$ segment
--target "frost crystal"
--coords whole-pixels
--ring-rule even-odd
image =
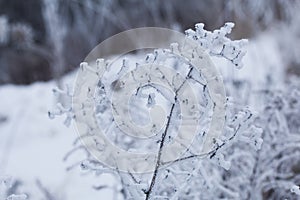
[[[248,42],[246,39],[238,40],[233,41],[225,35],[230,34],[235,23],[228,22],[222,27],[218,30],[214,30],[213,32],[205,30],[204,28],[204,24],[200,23],[196,24],[195,27],[196,30],[189,29],[186,31],[186,35],[199,43],[200,46],[207,50],[210,55],[215,56],[219,56],[224,58],[230,61],[234,65],[238,68],[242,68],[243,64],[242,63],[242,59],[246,53],[245,46]]]

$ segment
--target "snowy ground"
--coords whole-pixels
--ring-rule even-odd
[[[8,175],[21,182],[21,184],[17,191],[19,193],[27,193],[30,199],[42,199],[44,196],[43,192],[37,187],[37,180],[54,195],[63,200],[77,200],[111,199],[113,194],[112,189],[105,189],[97,191],[91,187],[103,184],[113,184],[112,178],[108,176],[96,177],[93,174],[83,175],[79,168],[67,172],[66,168],[74,163],[72,162],[79,158],[74,158],[67,162],[63,162],[63,158],[72,147],[76,134],[73,128],[68,128],[63,125],[63,118],[58,118],[51,120],[48,118],[47,111],[52,108],[54,100],[52,90],[55,86],[54,82],[36,83],[29,86],[18,86],[8,85],[0,87],[0,175]],[[248,80],[252,83],[253,89],[259,89],[264,84],[269,71],[272,70],[278,86],[283,81],[280,54],[276,39],[267,34],[262,34],[261,36],[251,41],[248,49],[248,53],[245,59],[245,67],[241,70],[234,70],[230,67],[225,66],[217,60],[214,60],[219,67],[225,77],[233,76]],[[71,80],[76,76],[70,75],[66,80]]]
[[[96,186],[105,183],[109,184],[113,181],[108,177],[97,178],[90,174],[83,176],[79,168],[66,172],[68,166],[73,164],[72,161],[68,162],[63,162],[63,158],[68,151],[72,148],[72,143],[76,137],[76,133],[72,128],[68,128],[63,125],[63,118],[57,118],[51,121],[48,117],[47,112],[53,105],[53,97],[52,90],[55,86],[53,81],[48,83],[38,83],[28,86],[15,86],[9,85],[0,87],[0,96],[1,98],[0,111],[1,120],[0,125],[0,176],[8,175],[22,182],[17,193],[27,193],[30,199],[41,199],[44,195],[38,188],[36,183],[38,179],[42,183],[43,187],[47,188],[51,194],[59,197],[59,199],[85,200],[102,199],[110,199],[112,194],[110,190],[106,189],[99,191],[92,189],[93,184]]]

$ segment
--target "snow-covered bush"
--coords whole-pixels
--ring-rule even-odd
[[[264,130],[263,136],[264,142],[261,151],[255,153],[253,159],[255,160],[250,180],[251,189],[250,196],[256,199],[261,199],[261,194],[273,199],[281,199],[285,198],[290,199],[295,199],[299,198],[289,192],[290,188],[294,188],[295,184],[300,186],[300,100],[300,93],[299,80],[294,80],[288,83],[283,91],[265,91],[265,107],[261,115],[257,118],[257,122]],[[252,191],[260,191],[260,193],[255,193]]]
[[[221,170],[218,181],[218,184],[225,185],[227,190],[231,193],[234,199],[297,199],[297,188],[300,182],[300,172],[299,174],[300,158],[299,154],[300,146],[300,128],[299,124],[300,114],[300,107],[299,100],[300,94],[299,81],[296,80],[286,85],[285,91],[263,90],[261,94],[263,104],[263,108],[257,116],[253,118],[253,124],[262,128],[262,137],[263,141],[260,151],[255,151],[251,146],[251,142],[245,143],[236,142],[223,153],[231,163],[231,168],[227,171]]]

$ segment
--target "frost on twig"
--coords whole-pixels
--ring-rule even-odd
[[[72,92],[68,84],[64,90],[58,88],[54,88],[52,91],[54,95],[58,102],[57,103],[55,107],[55,108],[50,111],[48,111],[48,116],[50,119],[54,119],[57,116],[66,115],[66,120],[65,118],[64,125],[66,125],[68,127],[70,126],[71,122],[74,117],[74,113],[73,113],[71,104]],[[59,102],[59,100],[63,101],[64,105],[63,106],[62,102]]]
[[[235,40],[233,41],[225,35],[230,34],[234,25],[234,23],[229,22],[219,29],[212,31],[208,31],[204,29],[204,23],[199,23],[195,25],[195,31],[191,29],[186,30],[186,35],[199,43],[200,46],[207,50],[210,55],[222,57],[230,61],[234,65],[238,68],[243,68],[242,60],[246,53],[245,46],[247,43],[247,39]]]

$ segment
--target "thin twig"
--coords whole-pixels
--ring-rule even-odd
[[[173,113],[177,100],[178,93],[179,91],[185,83],[190,75],[193,69],[193,67],[191,67],[185,79],[175,92],[174,102],[172,105],[166,126],[166,127],[162,135],[161,142],[160,140],[160,145],[158,153],[157,160],[153,174],[150,185],[149,189],[145,192],[146,195],[145,200],[149,200],[151,194],[153,190],[157,176],[158,170],[162,163],[161,162],[162,148],[163,150],[165,140],[168,130],[171,120]]]

